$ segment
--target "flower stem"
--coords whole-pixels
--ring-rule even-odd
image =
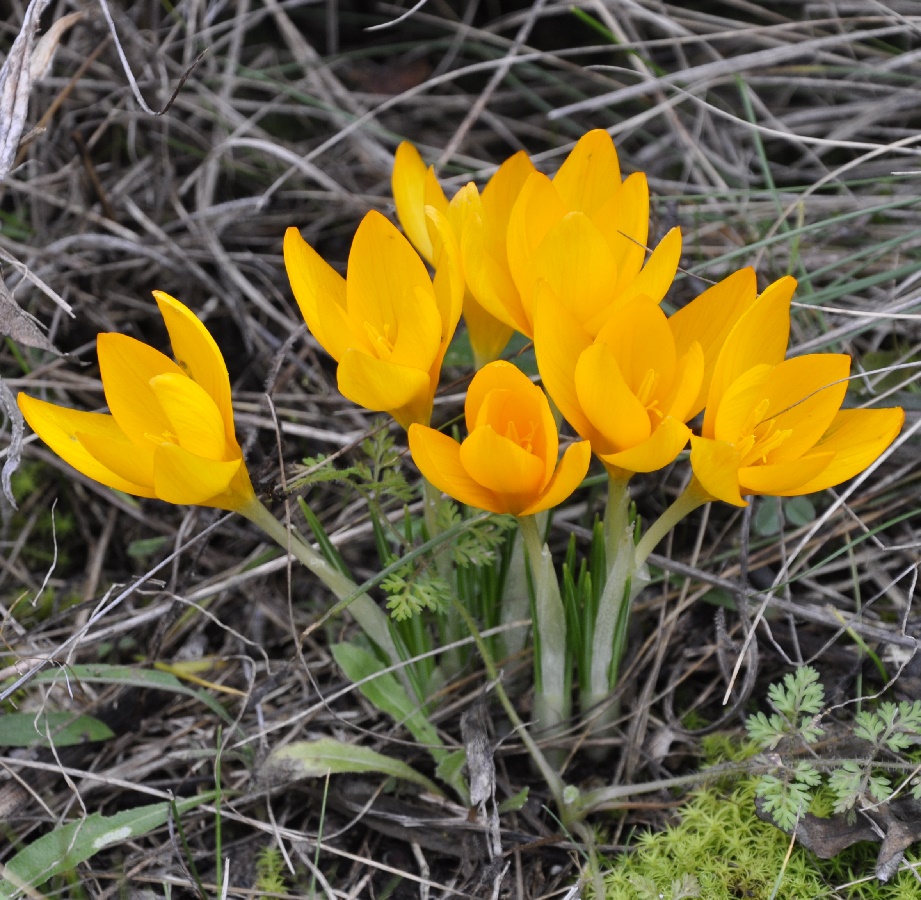
[[[455,596],[452,600],[459,615],[465,623],[476,644],[488,676],[494,687],[497,696],[509,720],[528,751],[535,765],[543,777],[566,824],[567,820],[565,815],[567,807],[564,803],[562,780],[527,730],[504,688],[499,671],[496,666],[485,640],[480,633],[476,623],[470,613]]]
[[[391,631],[388,617],[367,593],[361,592],[355,582],[332,565],[297,533],[291,531],[278,521],[258,499],[237,511],[258,527],[311,572],[341,601],[348,601],[348,609],[367,637],[377,645],[386,655],[392,665],[401,665],[405,660],[404,655],[399,652]]]
[[[535,599],[535,619],[533,628],[535,648],[535,688],[534,715],[540,727],[546,729],[554,728],[567,719],[571,713],[569,661],[566,646],[567,631],[565,613],[558,581],[548,547],[543,541],[534,516],[527,516],[517,519],[524,542],[533,582]]]
[[[648,529],[636,546],[634,557],[634,564],[636,568],[640,568],[658,544],[683,518],[696,509],[713,499],[700,484],[695,477],[682,493],[662,514]]]
[[[442,531],[438,522],[438,511],[443,501],[441,491],[423,477],[422,481],[423,497],[423,515],[429,539],[437,539]],[[455,577],[450,545],[442,542],[433,552],[435,566],[440,578],[448,587],[452,595],[457,595],[457,582]],[[445,645],[453,645],[464,637],[464,629],[452,603],[447,607],[441,622],[441,639]],[[465,659],[460,649],[445,650],[441,655],[440,662],[444,676],[449,680],[459,675],[464,669]]]
[[[616,685],[627,638],[630,610],[633,601],[647,581],[643,576],[645,561],[656,546],[687,514],[712,499],[694,478],[686,489],[649,528],[636,546],[628,517],[629,494],[626,489],[626,480],[610,472],[609,494],[605,520],[608,574],[595,622],[589,683],[580,693],[580,703],[583,714],[605,700]],[[612,704],[593,720],[592,731],[598,733],[615,719],[619,712],[617,704]]]
[[[593,628],[591,662],[587,686],[583,685],[580,694],[580,703],[583,714],[606,699],[616,681],[626,639],[630,605],[632,600],[627,588],[634,574],[634,548],[633,531],[628,516],[630,499],[626,478],[610,471],[605,522],[607,575]],[[616,717],[618,711],[613,707],[602,721],[596,718],[592,731],[598,731]]]

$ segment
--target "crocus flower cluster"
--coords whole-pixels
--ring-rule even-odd
[[[466,287],[464,313],[478,360],[504,343],[507,332],[483,326],[482,312],[533,340],[543,388],[576,434],[586,441],[614,479],[657,470],[671,463],[691,442],[691,465],[705,496],[742,506],[746,494],[793,495],[839,484],[869,466],[895,438],[903,422],[902,409],[841,411],[850,359],[834,353],[786,360],[790,305],[795,279],[783,277],[758,294],[755,273],[747,267],[733,273],[668,317],[660,305],[676,275],[682,245],[679,229],[672,229],[648,255],[649,195],[645,176],[638,172],[622,180],[616,149],[607,133],[596,129],[580,139],[552,178],[537,171],[522,152],[503,163],[481,193],[470,183],[448,201],[433,172],[409,144],[399,146],[392,180],[398,215],[414,245],[430,260],[439,241],[434,212],[447,219],[460,250]],[[418,418],[409,435],[413,456],[426,478],[458,499],[486,509],[497,509],[495,502],[475,501],[445,456],[427,452],[436,439],[422,434],[428,422]],[[490,481],[514,483],[520,472],[505,456],[495,455]],[[688,424],[707,407],[699,434]],[[480,311],[468,318],[471,299]]]
[[[567,617],[550,555],[534,515],[563,503],[581,483],[595,454],[609,475],[607,576],[594,620],[581,629],[588,642],[579,662],[583,710],[600,703],[616,679],[632,594],[641,588],[643,562],[654,545],[681,516],[710,499],[744,507],[747,495],[793,496],[836,486],[870,466],[894,440],[905,419],[902,409],[843,409],[851,358],[842,354],[787,355],[794,279],[782,277],[758,293],[755,273],[747,267],[732,273],[669,316],[661,305],[677,274],[682,238],[676,227],[649,251],[649,189],[642,172],[623,179],[615,147],[606,131],[591,131],[580,139],[552,177],[538,171],[523,151],[505,160],[481,191],[470,182],[449,198],[416,149],[405,143],[397,149],[392,190],[404,234],[379,212],[368,212],[356,231],[343,277],[291,227],[284,236],[284,260],[295,299],[314,338],[337,362],[338,387],[345,397],[370,410],[388,413],[406,430],[413,459],[426,480],[426,516],[433,508],[431,486],[474,508],[517,516],[531,572],[535,629],[535,717],[549,728],[568,717],[570,697]],[[120,333],[99,335],[98,355],[109,414],[76,411],[20,394],[19,406],[34,431],[61,457],[89,478],[129,494],[238,511],[295,554],[351,608],[364,631],[394,664],[406,658],[376,603],[303,540],[295,540],[256,498],[235,436],[228,371],[214,340],[196,316],[179,301],[155,292],[176,360]],[[463,314],[477,365],[464,403],[466,434],[460,442],[430,426],[445,353]],[[689,446],[694,477],[686,491],[637,542],[628,514],[627,482],[634,473],[654,472],[672,463]],[[533,341],[541,387],[500,356],[515,330]]]
[[[903,422],[902,409],[842,410],[850,358],[826,353],[786,359],[793,278],[783,277],[758,295],[754,271],[741,268],[668,317],[660,305],[675,276],[681,251],[681,235],[675,227],[648,254],[649,191],[642,172],[623,179],[615,147],[606,131],[594,130],[579,140],[552,178],[538,171],[522,151],[503,162],[481,192],[471,182],[448,200],[434,173],[409,143],[398,147],[392,179],[396,208],[409,240],[378,212],[367,213],[355,235],[343,278],[291,227],[284,237],[284,257],[294,296],[313,336],[338,363],[338,387],[347,398],[371,410],[387,412],[409,432],[414,459],[428,480],[462,501],[492,511],[527,515],[561,502],[586,472],[589,446],[614,478],[668,466],[690,443],[692,470],[707,496],[743,506],[745,494],[797,495],[836,485],[868,467],[894,439]],[[99,359],[110,415],[79,412],[20,395],[20,407],[35,432],[78,470],[104,484],[139,496],[239,510],[252,504],[252,490],[234,432],[227,371],[214,340],[193,313],[175,299],[156,292],[178,363],[126,335],[106,334],[99,337]],[[429,426],[442,364],[462,311],[481,373],[472,383],[467,405],[468,437],[455,453]],[[543,388],[585,446],[556,465],[557,438],[544,394],[495,361],[515,329],[533,340]],[[694,435],[689,423],[705,408],[702,427]]]

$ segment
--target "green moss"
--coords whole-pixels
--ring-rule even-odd
[[[677,813],[677,823],[660,832],[643,833],[636,841],[634,850],[604,863],[605,900],[679,900],[684,897],[699,897],[708,900],[818,900],[822,898],[850,898],[854,900],[902,900],[918,896],[918,883],[908,871],[897,874],[888,884],[880,884],[872,877],[879,844],[862,843],[831,860],[822,860],[798,845],[790,852],[788,835],[757,818],[754,811],[756,779],[744,778],[729,790],[725,785],[697,790]],[[726,757],[729,746],[720,741],[719,755]],[[850,888],[842,885],[859,882]]]

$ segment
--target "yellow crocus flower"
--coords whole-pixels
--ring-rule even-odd
[[[505,233],[511,208],[527,177],[535,170],[527,154],[521,151],[504,161],[487,183],[480,197],[472,183],[461,189],[449,202],[434,173],[434,168],[426,166],[416,148],[408,142],[402,142],[396,150],[392,180],[392,189],[398,218],[407,236],[426,261],[433,265],[439,239],[431,218],[426,216],[426,207],[433,207],[449,221],[459,246],[470,205],[472,192],[482,204],[486,220],[495,233],[491,238],[491,243],[500,242],[504,248]],[[466,289],[463,301],[463,313],[477,369],[499,357],[513,332],[511,327],[485,310],[470,291]],[[473,260],[471,265],[480,265],[479,261]]]
[[[111,414],[92,413],[62,407],[19,393],[18,404],[31,429],[59,456],[84,475],[100,483],[136,496],[156,498],[175,504],[201,505],[246,513],[257,502],[235,433],[228,371],[216,342],[198,318],[183,304],[163,292],[153,292],[167,328],[176,362],[148,345],[118,332],[98,335],[97,350],[104,391]]]
[[[876,460],[897,436],[905,419],[902,408],[840,410],[845,396],[851,358],[843,354],[812,354],[784,360],[788,337],[791,290],[765,292],[732,329],[717,360],[708,395],[701,436],[691,438],[691,463],[698,483],[709,496],[737,506],[747,506],[744,495],[796,496],[832,487],[856,475]]]
[[[404,236],[382,215],[372,210],[364,217],[356,232],[349,255],[346,279],[333,270],[300,235],[296,228],[287,229],[284,240],[284,259],[293,293],[311,333],[338,364],[338,387],[346,398],[368,409],[391,414],[405,429],[413,422],[428,424],[443,359],[460,316],[464,285],[457,245],[444,218],[432,211],[441,238],[434,280],[429,277],[425,265]]]
[[[465,199],[468,204],[462,246],[468,289],[488,312],[528,337],[534,338],[533,305],[539,285],[545,282],[559,290],[574,271],[581,287],[571,293],[582,297],[577,313],[581,325],[594,336],[607,317],[607,307],[641,293],[659,303],[674,279],[682,248],[679,229],[671,229],[645,262],[649,223],[649,195],[645,174],[635,173],[622,182],[617,154],[610,136],[604,130],[593,130],[582,136],[552,179],[532,171],[516,195],[506,194],[500,203],[489,204],[474,193]]]
[[[566,499],[585,477],[592,453],[589,444],[583,441],[571,444],[558,462],[558,433],[546,395],[511,363],[496,361],[482,367],[472,380],[465,400],[465,415],[468,437],[460,444],[444,434],[428,427],[413,424],[408,431],[410,449],[415,463],[428,481],[443,492],[465,504],[496,513],[508,513],[520,517],[529,516],[557,505]]]
[[[576,266],[570,279],[553,288],[545,281],[538,290],[535,305],[535,352],[544,386],[564,417],[590,445],[608,469],[623,477],[632,473],[654,471],[671,463],[686,445],[691,433],[686,423],[701,411],[719,350],[735,322],[756,300],[756,280],[752,269],[739,270],[701,294],[671,317],[667,317],[658,304],[642,293],[618,299],[604,324],[594,334],[583,324],[593,318],[579,313],[590,305],[599,310],[604,304],[593,302]]]

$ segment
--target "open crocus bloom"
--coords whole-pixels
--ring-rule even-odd
[[[757,299],[755,277],[752,269],[742,269],[716,284],[668,319],[658,304],[643,294],[617,300],[611,313],[595,335],[585,327],[578,311],[586,296],[574,267],[571,279],[552,288],[548,281],[540,284],[535,301],[535,351],[544,386],[566,420],[587,440],[608,469],[628,473],[654,471],[672,462],[687,443],[691,431],[685,424],[701,411],[717,354],[732,326]]]
[[[465,402],[465,415],[468,435],[462,444],[431,428],[415,425],[409,428],[409,443],[414,461],[427,480],[440,490],[465,504],[493,512],[527,516],[558,505],[570,495],[584,478],[590,461],[591,449],[587,442],[578,442],[569,446],[559,462],[557,429],[546,396],[522,372],[508,362],[496,361],[485,366],[472,379]]]
[[[606,319],[609,305],[641,294],[659,303],[674,279],[681,251],[680,231],[672,228],[644,264],[649,223],[649,197],[645,174],[635,173],[622,182],[617,154],[609,134],[597,129],[581,137],[553,179],[534,171],[499,216],[483,198],[471,197],[462,243],[468,287],[483,307],[490,313],[528,337],[534,337],[533,306],[538,285],[545,281],[558,290],[576,272],[579,287],[571,293],[582,298],[575,313],[580,323],[593,337]]]
[[[463,293],[463,280],[459,252],[446,220],[433,210],[441,238],[434,281],[429,277],[424,263],[396,227],[374,210],[365,216],[356,232],[349,255],[347,276],[344,280],[305,242],[295,227],[287,229],[284,241],[285,263],[292,289],[309,329],[326,351],[338,362],[338,386],[344,397],[368,409],[391,414],[404,428],[415,422],[428,423],[443,358],[460,316]]]
[[[137,496],[158,498],[171,503],[208,506],[241,512],[257,503],[235,434],[228,373],[218,346],[199,319],[183,304],[162,292],[153,292],[168,330],[176,362],[144,343],[118,333],[101,333],[96,344],[104,391],[111,414],[89,413],[55,405],[19,393],[18,404],[28,424],[54,452],[84,475],[103,484]]]
[[[898,435],[904,420],[903,409],[842,410],[851,358],[842,354],[815,354],[783,360],[789,332],[790,291],[764,292],[755,305],[735,324],[720,353],[711,382],[701,436],[691,438],[691,463],[698,482],[711,497],[738,506],[748,505],[742,495],[796,496],[832,487],[856,475],[872,463]]]
[[[527,177],[535,170],[526,153],[520,151],[505,161],[488,181],[481,197],[472,183],[461,189],[449,203],[431,167],[426,167],[417,149],[404,141],[396,150],[392,180],[392,187],[398,218],[409,239],[427,262],[434,263],[436,249],[440,240],[431,218],[425,214],[426,207],[433,207],[448,220],[459,246],[462,240],[464,225],[473,197],[482,204],[485,219],[491,229],[488,239],[490,245],[500,243],[504,247],[506,229],[511,208]],[[463,313],[477,368],[500,356],[514,329],[485,310],[468,289],[463,299]]]

